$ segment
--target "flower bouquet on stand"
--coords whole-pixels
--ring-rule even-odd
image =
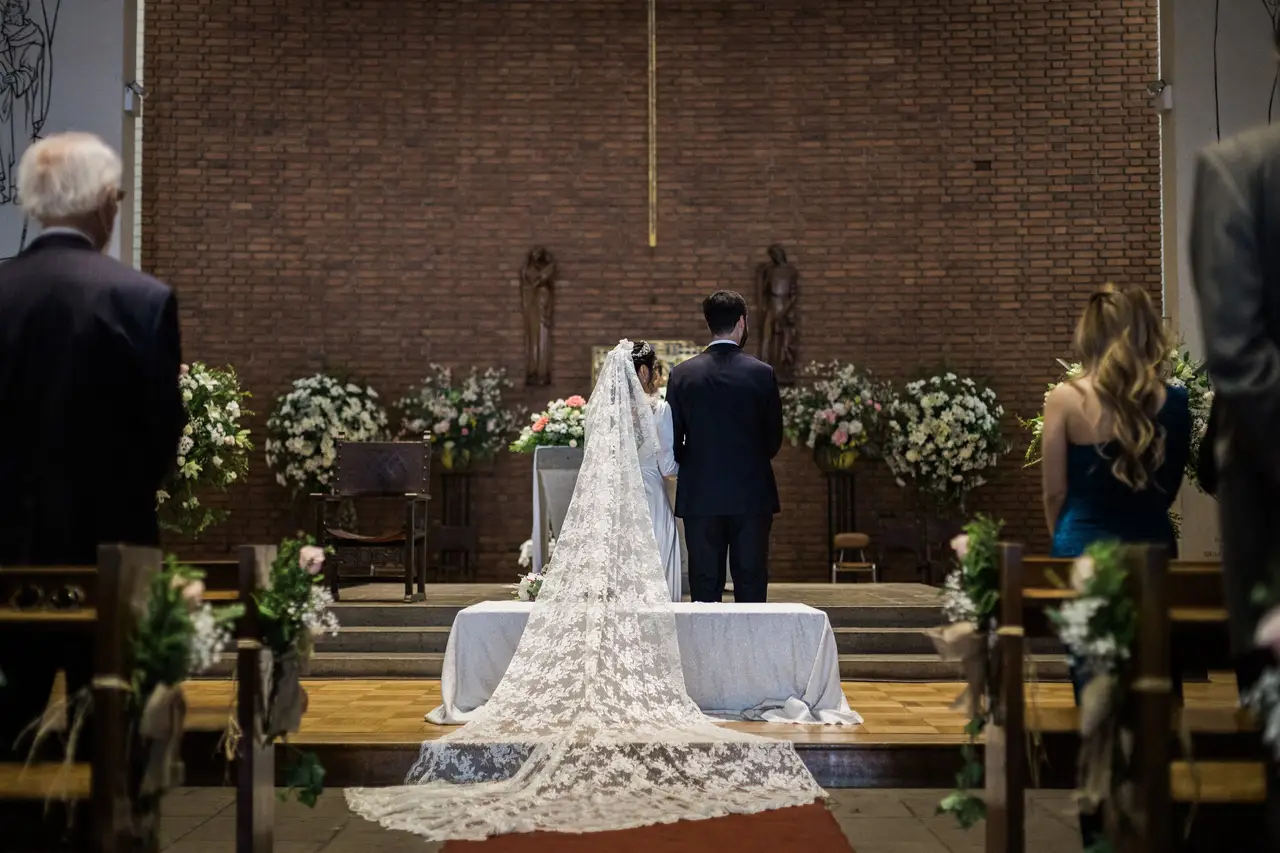
[[[852,365],[835,362],[824,364],[815,362],[805,367],[804,374],[811,379],[809,384],[782,389],[784,433],[793,445],[803,444],[813,451],[815,461],[823,471],[850,470],[860,454],[880,455],[881,426],[884,403],[890,396],[886,387]]]
[[[546,410],[532,415],[529,423],[510,446],[511,451],[519,453],[531,453],[539,446],[564,446],[576,448],[581,446],[584,438],[586,400],[577,394],[564,399],[559,399],[549,403]]]
[[[269,681],[265,736],[272,741],[280,739],[287,743],[288,734],[297,732],[307,705],[306,693],[300,682],[303,667],[314,651],[315,640],[322,635],[336,636],[340,627],[331,607],[333,599],[323,583],[322,573],[326,552],[307,535],[297,539],[286,539],[280,544],[266,587],[256,601],[264,646],[271,651],[272,668]],[[312,807],[323,790],[324,769],[315,754],[293,749],[294,759],[285,769],[285,785],[304,804]]]
[[[936,537],[931,535],[931,520],[943,525],[963,512],[968,493],[986,483],[985,477],[996,465],[1005,449],[1001,428],[1002,409],[993,390],[972,379],[948,372],[908,383],[886,407],[885,460],[899,486],[912,489],[915,498],[923,569],[931,573],[932,551]]]
[[[373,388],[343,382],[323,373],[294,382],[290,392],[280,397],[267,422],[268,438],[265,444],[266,460],[278,483],[298,495],[321,491],[332,483],[339,440],[362,442],[383,440],[387,435],[388,416]]]
[[[441,465],[446,469],[465,468],[473,463],[490,459],[509,442],[516,432],[521,415],[515,410],[503,405],[503,390],[513,386],[503,370],[490,368],[482,373],[474,368],[466,378],[456,385],[451,370],[433,363],[429,375],[418,388],[397,402],[395,407],[400,415],[400,436],[408,438],[426,437],[439,449]]]
[[[241,390],[237,375],[232,368],[217,369],[197,362],[184,370],[178,381],[188,420],[177,449],[176,466],[165,485],[157,494],[158,512],[162,528],[189,537],[198,537],[211,526],[225,520],[229,512],[203,505],[198,494],[211,490],[223,490],[235,483],[243,481],[248,471],[248,454],[252,447],[248,429],[241,428],[241,418],[251,413],[241,407],[250,394]]]

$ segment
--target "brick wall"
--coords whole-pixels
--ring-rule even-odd
[[[1010,412],[1034,414],[1088,289],[1109,279],[1159,288],[1158,124],[1142,93],[1156,66],[1155,4],[1147,0],[1073,0],[1057,3],[872,0],[852,2],[659,2],[660,223],[658,248],[646,246],[646,3],[634,0],[389,3],[375,0],[175,0],[148,6],[144,256],[146,267],[181,292],[187,357],[237,366],[263,414],[292,379],[327,366],[361,374],[389,396],[398,396],[434,362],[523,369],[517,272],[531,244],[550,246],[560,262],[553,396],[588,391],[590,346],[628,337],[702,339],[701,296],[718,287],[750,288],[751,272],[770,242],[784,242],[801,271],[801,356],[847,359],[894,379],[943,363],[992,380]],[[777,464],[785,508],[774,529],[777,576],[818,580],[824,574],[824,485],[805,453],[787,448]],[[505,457],[478,488],[485,576],[506,580],[529,527],[529,460]],[[277,537],[299,518],[258,457],[251,482],[233,493],[235,518],[201,550]],[[1017,464],[1025,441],[1010,415],[1011,461],[973,503],[1008,519],[1012,533],[1044,547],[1037,476]],[[859,488],[863,517],[902,500],[885,476],[870,473]],[[518,390],[521,403],[537,406],[549,392]]]

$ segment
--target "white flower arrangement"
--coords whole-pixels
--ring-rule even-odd
[[[873,439],[888,395],[883,387],[853,365],[836,362],[826,364],[813,362],[803,372],[814,379],[809,385],[786,388],[782,392],[784,432],[794,445],[802,444],[811,449],[828,445],[842,450],[859,448]]]
[[[266,459],[279,484],[299,493],[320,491],[331,483],[339,440],[362,442],[382,440],[387,434],[388,417],[373,388],[343,382],[323,373],[293,382],[292,391],[280,398],[267,423]]]
[[[583,443],[587,401],[579,395],[573,395],[565,399],[559,399],[549,403],[546,411],[533,414],[528,425],[523,428],[520,434],[510,447],[513,452],[530,453],[540,446],[556,446],[579,447]]]
[[[397,402],[396,407],[400,414],[401,436],[426,437],[440,449],[442,465],[452,469],[456,464],[491,458],[497,451],[505,447],[517,430],[521,413],[503,405],[503,391],[513,386],[503,370],[491,368],[481,372],[473,368],[468,376],[455,386],[452,370],[432,363],[429,376],[409,395]]]
[[[527,571],[516,584],[511,586],[517,599],[521,601],[535,601],[541,589],[545,574],[540,572]],[[518,559],[518,566],[529,571],[532,567],[532,540],[526,540],[520,547]],[[556,542],[555,538],[550,538],[546,550],[546,564],[550,563]],[[545,572],[545,563],[543,567]]]
[[[886,408],[886,436],[885,459],[900,486],[911,486],[944,502],[962,505],[967,493],[985,483],[984,473],[997,465],[1003,449],[1000,421],[1003,411],[993,390],[967,378],[948,373],[908,383]]]
[[[203,506],[197,493],[207,490],[222,490],[245,479],[248,471],[248,454],[252,447],[248,429],[242,428],[240,419],[251,413],[242,408],[242,402],[250,395],[240,389],[238,377],[232,368],[216,369],[196,361],[179,376],[179,385],[188,420],[178,444],[175,469],[157,495],[160,522],[165,529],[187,536],[196,537],[213,525],[226,519],[228,512]]]
[[[200,607],[191,615],[192,635],[190,640],[189,655],[190,675],[206,673],[221,661],[223,652],[230,644],[232,639],[231,622],[217,615],[209,603],[201,603]]]
[[[1263,587],[1253,591],[1254,604],[1269,606],[1257,625],[1254,640],[1257,647],[1271,652],[1273,662],[1261,674],[1253,686],[1241,698],[1242,706],[1250,709],[1258,716],[1263,728],[1262,736],[1263,742],[1270,746],[1276,759],[1280,761],[1280,665],[1274,662],[1280,660],[1280,608],[1271,601],[1274,596]]]

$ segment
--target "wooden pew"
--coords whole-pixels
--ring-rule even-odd
[[[131,789],[127,747],[132,734],[127,707],[129,698],[122,688],[132,676],[131,638],[136,620],[132,602],[145,602],[151,579],[161,564],[159,551],[114,545],[100,547],[97,567],[0,567],[0,644],[35,644],[43,637],[84,639],[82,648],[92,647],[92,712],[89,718],[89,763],[73,763],[68,774],[60,774],[60,766],[38,765],[24,773],[22,763],[0,763],[0,820],[6,842],[27,850],[76,849],[107,853],[124,853],[135,849],[129,810],[119,805],[130,802]],[[36,584],[47,590],[73,583],[85,592],[83,605],[72,610],[18,609],[8,603],[15,592],[27,584]],[[80,818],[70,839],[65,838],[67,812],[55,808],[43,821],[45,797],[69,800],[71,813]],[[47,643],[40,653],[47,654],[73,644]],[[20,683],[5,689],[21,689]]]
[[[205,573],[206,599],[220,603],[240,602],[246,610],[237,627],[236,672],[238,681],[235,716],[241,735],[235,758],[236,798],[236,853],[269,853],[273,847],[275,783],[274,747],[263,743],[265,698],[262,672],[271,654],[263,648],[255,596],[266,587],[277,552],[276,546],[241,546],[236,561],[202,561],[185,563]],[[222,727],[222,720],[213,724]]]
[[[1268,794],[1255,721],[1245,712],[1200,708],[1182,709],[1162,687],[1171,684],[1173,649],[1183,665],[1211,670],[1231,669],[1220,563],[1205,561],[1168,561],[1153,549],[1133,549],[1131,574],[1144,628],[1133,654],[1151,664],[1136,676],[1143,710],[1136,728],[1145,733],[1142,749],[1163,749],[1164,769],[1146,785],[1147,813],[1160,814],[1159,831],[1147,833],[1151,851],[1174,849],[1168,845],[1181,840],[1179,817],[1185,817],[1192,804],[1259,804]],[[1011,548],[1001,547],[1002,636],[997,637],[997,655],[1003,657],[1034,638],[1055,636],[1045,612],[1076,596],[1069,586],[1072,560],[1037,557],[1015,559]],[[1075,733],[1079,716],[1072,712],[1026,710],[1020,667],[1015,676],[1006,665],[1000,676],[994,698],[1006,721],[1004,737],[988,741],[986,753],[989,801],[1022,804],[1026,778],[1025,731],[1049,734]],[[989,809],[987,851],[1022,851],[1025,837],[1021,814],[1015,809]],[[1171,733],[1186,726],[1195,741],[1195,762],[1172,760],[1175,739]],[[1026,723],[1021,732],[1010,724],[1020,720]]]

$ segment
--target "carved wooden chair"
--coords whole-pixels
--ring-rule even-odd
[[[429,442],[339,442],[335,468],[336,474],[331,493],[312,495],[315,506],[315,536],[320,545],[338,550],[385,548],[403,548],[405,602],[425,599],[429,487],[431,453]],[[343,529],[334,511],[343,500],[398,501],[403,503],[404,521],[400,526],[372,534]],[[341,560],[333,559],[325,562],[325,571],[334,600],[340,599]],[[412,588],[416,576],[417,592]]]
[[[27,769],[18,761],[0,761],[0,824],[6,833],[0,847],[17,850],[72,849],[106,853],[123,853],[137,849],[129,804],[137,786],[131,781],[129,753],[130,732],[128,684],[132,675],[131,653],[137,606],[145,603],[151,579],[162,561],[159,551],[118,545],[100,546],[97,567],[0,567],[0,643],[41,650],[51,668],[73,663],[72,656],[83,655],[92,660],[90,685],[68,684],[68,690],[87,686],[92,692],[92,706],[84,736],[73,763],[65,769],[60,762],[35,762]],[[7,686],[8,691],[24,689],[20,682]],[[81,818],[68,825],[69,814]]]

